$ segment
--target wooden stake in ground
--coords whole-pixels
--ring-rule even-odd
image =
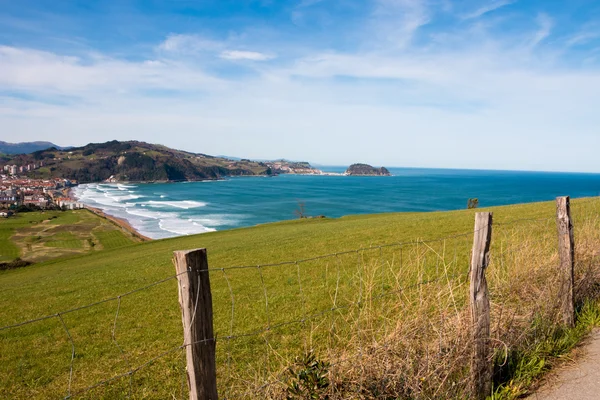
[[[570,198],[566,196],[556,198],[557,206],[557,217],[558,239],[560,262],[559,272],[561,277],[559,296],[560,307],[563,323],[567,326],[574,327],[574,253],[575,255],[573,228],[570,209]]]
[[[186,351],[186,368],[190,400],[217,400],[215,344],[213,329],[213,320],[212,301],[206,249],[198,249],[186,251],[174,251],[174,262],[178,276],[179,292],[179,301],[181,308],[184,333],[184,344]]]
[[[492,231],[492,213],[482,212],[475,215],[475,228],[470,269],[470,305],[472,320],[472,328],[473,350],[471,365],[472,399],[483,400],[491,394],[492,382],[492,366],[490,354],[490,305],[485,271],[489,262],[489,254]]]

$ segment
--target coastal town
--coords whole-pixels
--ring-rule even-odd
[[[24,175],[27,172],[33,171],[43,166],[43,162],[38,163],[21,165],[5,165],[0,168],[0,217],[8,217],[18,210],[39,209],[56,209],[69,210],[83,208],[85,206],[69,195],[70,188],[78,184],[76,181],[62,178],[40,179],[29,178]]]
[[[214,180],[232,176],[275,176],[283,174],[300,175],[391,175],[386,168],[377,168],[364,164],[353,164],[344,172],[324,172],[305,162],[283,160],[267,161],[238,160],[188,153],[142,142],[120,142],[114,141],[101,144],[92,144],[79,148],[73,148],[68,151],[59,150],[54,147],[28,154],[6,155],[2,157],[0,168],[0,217],[7,217],[18,211],[54,209],[70,210],[84,208],[84,204],[71,195],[71,188],[81,182],[102,182],[106,183],[139,182],[168,182]]]

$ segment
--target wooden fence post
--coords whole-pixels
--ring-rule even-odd
[[[472,319],[472,325],[473,353],[471,363],[472,399],[483,400],[491,394],[492,384],[492,365],[490,357],[490,305],[485,271],[489,262],[489,254],[492,232],[492,213],[486,212],[476,213],[475,220],[474,237],[470,269],[470,307]]]
[[[174,262],[178,276],[179,292],[179,302],[181,307],[184,335],[184,342],[186,353],[186,368],[190,400],[217,400],[215,341],[214,339],[213,326],[212,296],[211,292],[206,249],[195,249],[197,250],[179,251],[174,252]]]
[[[560,307],[563,323],[567,326],[574,327],[574,253],[575,255],[573,228],[570,209],[570,198],[567,196],[556,198],[557,206],[557,217],[558,239],[560,262],[560,290],[559,295]]]

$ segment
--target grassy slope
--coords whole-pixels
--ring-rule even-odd
[[[23,269],[0,273],[0,326],[73,308],[121,294],[173,275],[172,251],[202,247],[208,248],[210,267],[220,268],[236,265],[253,265],[306,258],[311,256],[388,243],[437,238],[472,230],[473,210],[437,213],[408,213],[353,216],[336,219],[322,219],[291,221],[247,228],[143,243],[61,260],[51,261]],[[173,280],[122,299],[119,309],[117,337],[129,358],[125,361],[111,339],[117,303],[113,302],[62,316],[75,342],[78,355],[75,362],[74,388],[83,387],[143,363],[163,351],[181,344],[181,329],[176,284]],[[12,393],[16,397],[65,394],[69,371],[70,345],[60,321],[55,318],[28,326],[0,332],[0,394]],[[257,268],[229,271],[227,277],[235,295],[234,335],[265,326],[264,299]],[[295,267],[263,269],[272,322],[298,314],[297,271]],[[172,358],[135,374],[134,387],[140,391],[157,390],[160,396],[172,396],[180,390],[180,362]],[[322,291],[333,279],[319,266],[302,266],[302,286],[311,306],[316,310],[328,304],[331,291]],[[215,330],[222,336],[229,333],[231,302],[226,280],[219,272],[211,275],[215,308]],[[553,202],[493,208],[496,223],[523,218],[552,218],[554,210]],[[472,238],[455,239],[453,246],[463,254],[467,254]],[[249,341],[232,350],[240,355],[257,343]],[[466,255],[454,268],[462,272],[469,268]],[[252,360],[242,354],[235,362],[242,365]],[[354,278],[350,270],[341,277],[351,282]],[[116,383],[124,390],[128,383],[121,380]],[[298,345],[291,335],[287,345]],[[283,351],[287,343],[282,343],[277,350]]]
[[[297,220],[213,233],[148,242],[109,251],[104,251],[82,257],[39,264],[29,268],[0,274],[0,291],[12,299],[8,304],[1,304],[3,309],[17,307],[21,310],[15,319],[23,319],[74,307],[109,296],[116,295],[172,275],[175,271],[171,261],[173,251],[193,248],[206,247],[209,251],[210,267],[219,268],[237,265],[255,265],[306,258],[311,256],[388,243],[437,238],[471,230],[474,212],[465,210],[456,212],[428,213],[407,213],[351,216],[338,219],[319,219]],[[525,215],[532,218],[551,215],[553,203],[496,208],[496,221],[509,220]],[[37,293],[37,281],[42,278],[47,288],[57,287],[69,282],[72,290],[83,292],[77,298],[67,297],[47,300],[47,293]],[[19,299],[35,299],[39,296],[45,300],[41,310],[37,301],[24,309]],[[11,312],[2,311],[3,320],[11,322]]]
[[[93,250],[109,249],[132,244],[138,240],[107,220],[101,218],[86,210],[66,211],[68,212],[54,211],[20,213],[11,218],[0,220],[0,261],[9,261],[19,257],[35,262],[87,253]]]

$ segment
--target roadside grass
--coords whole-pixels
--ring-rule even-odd
[[[100,242],[95,232],[99,231],[101,236],[115,238],[107,244],[110,248],[116,245],[128,245],[140,241],[128,233],[124,233],[120,227],[86,210],[76,210],[72,211],[50,211],[19,213],[7,219],[0,220],[0,261],[11,261],[18,257],[34,262],[46,261],[51,259],[62,258],[102,249],[102,245],[96,247],[96,241]]]
[[[586,301],[578,311],[576,317],[577,323],[574,328],[565,328],[559,325],[551,326],[539,320],[534,322],[535,328],[543,332],[540,337],[530,343],[523,349],[514,349],[508,353],[496,354],[496,377],[501,383],[494,390],[491,400],[510,400],[520,398],[531,393],[540,377],[562,361],[591,331],[595,327],[600,326],[600,308],[597,301]]]
[[[43,263],[14,271],[0,272],[0,321],[5,325],[73,309],[134,290],[173,276],[172,251],[203,247],[208,249],[217,343],[218,381],[222,397],[233,398],[285,398],[285,370],[302,354],[312,349],[318,357],[333,364],[329,372],[331,398],[409,397],[414,398],[464,398],[467,392],[468,342],[467,272],[473,225],[475,209],[450,212],[364,215],[330,219],[306,219],[129,245]],[[0,398],[53,398],[68,395],[72,337],[75,350],[71,394],[119,374],[126,374],[75,398],[120,398],[131,393],[132,398],[185,398],[183,352],[174,350],[131,375],[125,373],[182,344],[182,334],[176,281],[172,279],[125,297],[16,328],[0,331]],[[520,342],[519,332],[535,332],[534,317],[550,315],[542,304],[552,304],[552,266],[556,259],[556,232],[553,202],[492,208],[495,226],[489,279],[492,297],[494,337],[523,354],[510,360],[518,366],[536,353]],[[579,255],[592,254],[599,246],[598,198],[572,201]],[[508,387],[528,387],[532,381],[518,381],[524,370],[514,367],[497,380],[498,394],[510,398]],[[265,265],[304,259],[326,254],[334,255],[317,260],[273,266]],[[503,345],[494,341],[497,354],[502,355]],[[344,254],[334,254],[361,248],[366,250]],[[226,269],[232,266],[246,266],[250,268]],[[589,297],[588,289],[577,291]],[[444,237],[448,239],[432,242],[423,242]],[[227,339],[254,332],[259,334]]]

